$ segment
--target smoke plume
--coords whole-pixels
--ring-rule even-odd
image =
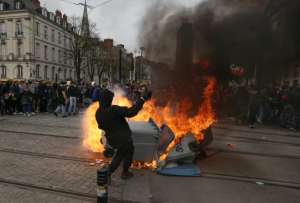
[[[172,86],[178,83],[178,76],[186,73],[195,74],[195,71],[188,71],[195,66],[179,68],[176,64],[178,48],[178,31],[184,22],[189,22],[193,25],[191,36],[193,36],[193,64],[204,61],[214,73],[220,82],[226,82],[230,79],[229,68],[230,64],[239,64],[246,68],[246,75],[249,79],[256,74],[259,82],[264,83],[277,79],[276,77],[282,75],[289,63],[299,59],[300,51],[299,47],[300,39],[300,1],[296,0],[207,0],[192,8],[186,8],[164,1],[158,1],[147,11],[142,24],[140,35],[140,42],[146,49],[146,57],[153,61],[160,63],[152,78],[156,78],[156,84],[161,83],[167,83]],[[192,84],[190,80],[195,75],[190,75],[190,77],[182,77],[183,89],[191,89],[196,84]],[[173,71],[170,75],[169,69]]]

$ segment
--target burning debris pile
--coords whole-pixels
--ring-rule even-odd
[[[161,160],[165,160],[172,149],[186,136],[191,132],[200,143],[203,139],[203,131],[210,127],[215,122],[215,116],[213,112],[212,99],[216,82],[213,78],[208,78],[208,84],[204,92],[203,101],[194,116],[190,116],[187,112],[193,107],[186,101],[179,103],[175,106],[172,102],[163,107],[156,105],[157,98],[155,98],[145,104],[143,109],[137,116],[132,119],[134,121],[141,121],[148,122],[151,118],[158,126],[167,125],[172,130],[175,135],[175,139],[170,144],[165,151],[159,158]],[[104,135],[104,132],[98,129],[97,123],[95,118],[95,114],[99,106],[99,103],[95,103],[89,107],[84,116],[83,123],[83,129],[85,138],[83,143],[84,147],[94,152],[104,152],[104,147],[100,141],[102,136]],[[115,105],[131,107],[133,103],[125,97],[121,96],[116,96],[113,102]]]

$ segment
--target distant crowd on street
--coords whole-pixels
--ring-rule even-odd
[[[277,85],[263,87],[259,88],[254,86],[237,85],[226,88],[219,91],[219,110],[224,115],[234,118],[237,123],[248,123],[250,128],[254,128],[256,124],[266,124],[275,125],[292,130],[299,129],[300,127],[300,89],[298,85],[291,85],[286,84],[281,86]]]
[[[106,88],[110,88],[106,85],[102,86],[97,85],[96,82],[81,82],[79,85],[71,81],[67,81],[58,83],[43,82],[37,81],[8,81],[6,82],[0,82],[0,115],[17,115],[21,114],[29,117],[37,113],[46,113],[44,112],[52,113],[56,116],[66,117],[76,115],[80,110],[80,109],[88,106],[93,102],[98,100],[99,98],[100,91]],[[133,99],[139,96],[139,90],[144,87],[134,82],[121,86],[127,96]]]

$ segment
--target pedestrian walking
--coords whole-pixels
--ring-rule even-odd
[[[70,82],[67,88],[67,94],[69,99],[69,103],[68,110],[69,115],[75,115],[77,106],[77,99],[78,91],[75,85],[76,84],[74,84]]]
[[[64,89],[64,87],[60,86],[62,87],[58,87],[56,91],[56,96],[57,106],[55,111],[54,112],[55,117],[56,115],[57,117],[60,112],[62,115],[62,117],[67,117],[66,113],[66,109],[67,99],[66,93]]]

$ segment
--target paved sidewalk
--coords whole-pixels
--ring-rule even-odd
[[[260,126],[252,131],[246,126],[237,126],[231,123],[219,121],[213,129],[215,140],[210,147],[211,157],[198,163],[204,175],[198,178],[167,177],[158,175],[150,170],[142,170],[134,171],[136,177],[127,181],[120,180],[120,174],[116,173],[113,177],[112,185],[110,189],[110,203],[120,202],[135,203],[196,203],[203,202],[212,203],[216,202],[235,203],[263,203],[267,202],[280,203],[298,203],[300,198],[300,133]],[[76,202],[96,202],[96,173],[98,166],[89,165],[97,158],[102,157],[98,154],[90,153],[82,147],[81,117],[57,118],[46,113],[29,118],[21,116],[10,116],[0,117],[0,202],[23,202],[27,203],[38,202]],[[151,151],[152,141],[147,137],[138,137],[137,143],[136,157],[145,156]]]

